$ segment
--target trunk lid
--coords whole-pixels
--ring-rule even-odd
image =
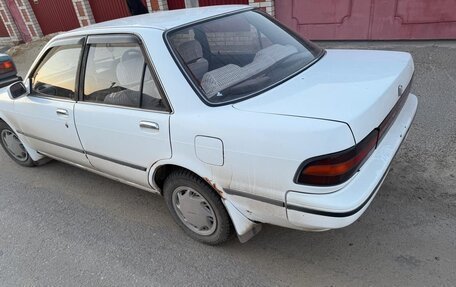
[[[252,112],[276,114],[287,116],[305,117],[344,122],[348,124],[353,132],[356,142],[360,142],[365,137],[374,129],[378,127],[399,100],[399,86],[404,90],[411,80],[414,69],[413,59],[410,54],[402,52],[351,50],[328,50],[326,55],[314,65],[300,74],[280,85],[260,95],[233,105],[237,109]]]

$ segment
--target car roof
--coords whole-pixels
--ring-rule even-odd
[[[89,34],[91,30],[107,29],[112,28],[153,28],[162,30],[166,30],[204,19],[209,18],[228,13],[245,10],[251,8],[251,6],[245,5],[222,5],[218,6],[214,6],[191,8],[166,11],[161,11],[140,15],[127,17],[103,22],[70,31],[70,32],[81,32],[83,31]]]

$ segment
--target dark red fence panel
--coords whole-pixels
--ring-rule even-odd
[[[205,6],[218,5],[237,4],[248,4],[248,0],[199,0],[199,6]]]
[[[168,0],[168,9],[170,10],[181,9],[185,8],[185,1],[183,0]]]
[[[0,37],[8,37],[10,36],[6,27],[5,26],[4,22],[2,21],[0,21]]]
[[[131,16],[131,14],[129,10],[125,0],[89,0],[89,3],[92,10],[93,15],[96,23],[101,22],[119,18]],[[142,0],[143,4],[147,7],[146,1]]]
[[[364,40],[368,38],[370,20],[369,15],[371,12],[371,1],[359,0],[341,0],[336,2],[328,0],[317,1],[311,0],[302,0],[298,1],[290,0],[275,1],[276,15],[277,19],[305,37],[314,40],[322,40],[349,39]]]
[[[43,33],[45,35],[52,33],[61,31],[65,31],[73,29],[80,27],[73,4],[72,5],[72,0],[61,0],[57,1],[53,0],[41,0],[37,1],[29,0],[29,2],[32,8]]]
[[[371,15],[372,19],[370,39],[449,39],[453,40],[456,39],[456,0],[404,0],[386,1],[374,0],[374,11]]]
[[[315,40],[345,40],[422,39],[456,39],[456,0],[370,0],[322,0],[318,1],[312,0],[275,0],[276,18],[305,37]]]

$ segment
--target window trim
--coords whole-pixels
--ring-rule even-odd
[[[142,69],[141,77],[140,88],[141,95],[139,101],[139,108],[143,107],[142,106],[144,90],[144,84],[145,76],[147,65],[147,63],[144,63]]]
[[[67,38],[59,39],[49,44],[49,45],[39,60],[33,67],[29,73],[28,79],[30,88],[30,93],[26,96],[32,96],[57,100],[76,102],[78,98],[79,76],[81,67],[81,63],[84,52],[85,46],[85,40],[86,36],[80,36],[76,37],[71,37]],[[49,95],[35,90],[33,86],[33,79],[35,78],[37,70],[38,70],[45,59],[52,49],[60,47],[71,46],[74,45],[81,45],[81,49],[77,65],[75,81],[75,89],[73,97],[69,98]]]
[[[94,35],[89,35],[87,39],[86,44],[90,45],[91,44],[122,44],[135,43],[139,44],[141,43],[140,39],[131,34],[98,34]]]
[[[158,74],[153,63],[150,59],[147,49],[144,45],[144,43],[139,35],[127,33],[107,33],[103,34],[96,34],[88,35],[85,42],[82,60],[81,63],[81,70],[79,74],[78,85],[78,102],[102,106],[135,110],[146,111],[160,113],[172,114],[173,110],[168,97],[158,76]],[[166,109],[162,111],[161,110],[149,109],[138,107],[129,107],[125,106],[101,103],[92,102],[84,100],[84,91],[85,77],[88,59],[88,55],[90,50],[91,44],[109,44],[107,43],[118,44],[133,43],[138,44],[142,53],[146,65],[149,69],[152,77],[156,85],[159,94]],[[140,85],[143,85],[142,81]]]
[[[168,35],[178,30],[184,29],[196,25],[230,16],[252,11],[262,15],[285,31],[299,42],[302,43],[303,39],[296,33],[269,15],[258,8],[250,7],[244,9],[226,13],[207,18],[182,25],[173,28],[165,31],[162,36],[166,46],[174,61],[189,84],[196,94],[204,104],[210,107],[216,107],[230,105],[255,97],[268,91],[286,82],[300,74],[315,64],[326,54],[326,50],[320,47],[321,51],[315,58],[315,59],[302,68],[279,81],[263,89],[240,98],[233,100],[220,103],[215,103],[208,100],[204,94],[204,91],[192,80],[191,73],[183,61],[176,49],[170,44]]]

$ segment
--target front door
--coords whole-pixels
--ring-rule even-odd
[[[88,38],[87,46],[88,52],[84,75],[84,86],[80,94],[81,99],[75,106],[75,119],[81,142],[92,165],[98,170],[125,180],[150,188],[148,177],[149,169],[156,161],[171,157],[169,126],[170,108],[156,82],[155,77],[136,38],[132,36],[120,36],[93,36]]]
[[[18,114],[20,131],[27,139],[33,148],[39,152],[73,162],[80,165],[89,166],[89,163],[83,151],[74,122],[74,110],[76,95],[76,83],[78,67],[82,50],[82,39],[73,39],[60,46],[51,47],[42,58],[32,77],[30,90],[30,94],[15,101],[15,110]]]

